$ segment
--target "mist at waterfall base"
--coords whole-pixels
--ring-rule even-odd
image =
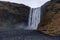
[[[28,19],[28,24],[26,26],[25,23],[23,23],[15,25],[16,27],[17,25],[16,29],[20,29],[29,30],[37,30],[38,25],[40,22],[40,17],[41,11],[40,7],[38,8],[31,8],[30,11]]]

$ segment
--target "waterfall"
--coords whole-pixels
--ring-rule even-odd
[[[30,9],[29,18],[28,25],[27,29],[32,30],[36,30],[38,26],[38,25],[40,22],[40,20],[41,8],[32,8]]]
[[[41,9],[41,7],[37,7],[39,8],[31,8],[29,14],[28,21],[28,25],[27,26],[24,24],[23,23],[18,25],[16,28],[18,29],[31,30],[37,30],[38,25],[40,22]],[[15,24],[15,26],[16,26],[16,25]]]

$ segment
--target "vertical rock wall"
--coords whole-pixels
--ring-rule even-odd
[[[11,3],[9,2],[4,2],[0,1],[0,28],[2,28],[9,27],[7,28],[12,27],[13,29],[15,24],[19,24],[19,26],[22,22],[23,23],[27,25],[28,24],[28,20],[29,16],[30,7],[26,6],[22,4]]]
[[[42,32],[46,34],[53,35],[51,36],[60,35],[60,1],[59,0],[53,1],[55,0],[49,2],[51,3],[46,7],[45,11],[46,9],[44,17],[43,18],[43,19],[39,25],[39,28],[38,29]],[[47,4],[48,4],[48,3],[47,2]]]

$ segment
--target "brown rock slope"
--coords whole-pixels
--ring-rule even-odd
[[[8,27],[6,26],[10,27],[8,26],[13,27],[10,25],[14,25],[18,23],[26,23],[27,25],[28,21],[28,18],[30,7],[26,6],[22,4],[11,3],[9,2],[4,2],[0,1],[0,29],[3,28]]]
[[[38,26],[39,28],[38,29],[42,32],[46,34],[48,34],[54,36],[60,34],[60,1],[51,1],[51,3],[46,9],[46,13],[43,19],[39,25]]]

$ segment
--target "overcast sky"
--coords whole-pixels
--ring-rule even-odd
[[[0,0],[1,1],[7,1],[16,3],[23,4],[24,4],[32,8],[40,7],[42,5],[48,1],[50,0]]]

